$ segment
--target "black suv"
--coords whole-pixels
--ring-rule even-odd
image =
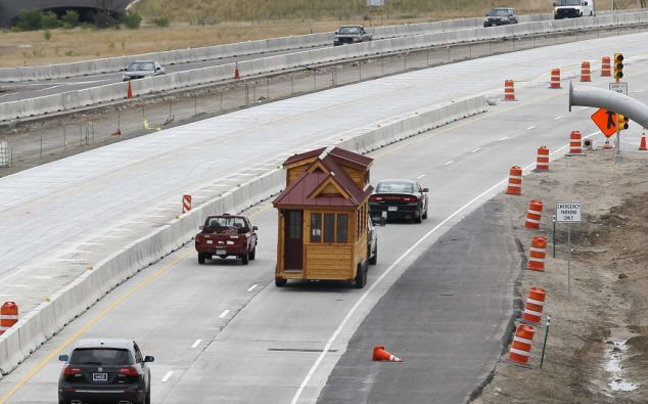
[[[492,8],[484,20],[484,27],[503,25],[510,24],[517,24],[518,22],[517,17],[513,8]]]
[[[58,389],[59,404],[81,404],[90,403],[94,404],[111,403],[150,404],[151,386],[150,368],[146,364],[155,360],[152,356],[143,357],[137,344],[133,340],[115,339],[86,339],[77,341],[70,355],[61,355],[58,359],[66,363],[60,374]]]
[[[372,35],[366,32],[363,26],[358,25],[356,26],[341,26],[335,34],[334,42],[334,46],[346,44],[352,44],[364,42],[372,40]]]

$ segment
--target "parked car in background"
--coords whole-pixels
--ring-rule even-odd
[[[136,61],[130,64],[128,68],[126,68],[123,77],[123,81],[127,81],[137,79],[162,75],[166,73],[165,68],[161,66],[159,62],[151,60],[143,60],[141,61]]]
[[[402,179],[380,180],[369,200],[370,216],[379,221],[385,211],[388,219],[400,219],[413,220],[418,223],[427,218],[428,212],[428,188],[423,188],[417,181]]]
[[[364,42],[372,40],[372,35],[366,32],[363,26],[357,25],[349,26],[342,26],[335,32],[334,45],[335,46],[346,44],[351,44]]]
[[[517,24],[518,22],[516,14],[514,8],[496,8],[491,9],[484,20],[484,27],[504,25],[511,24]]]
[[[144,357],[136,343],[132,340],[120,339],[84,339],[78,341],[74,346],[70,355],[61,355],[58,359],[66,363],[60,374],[58,389],[58,404],[83,403],[117,403],[150,404],[151,400],[151,376],[148,363],[155,361],[152,356]]]
[[[237,216],[226,214],[223,215],[209,216],[195,238],[195,248],[198,253],[198,260],[199,264],[204,264],[207,259],[212,259],[219,256],[222,259],[232,256],[241,259],[242,265],[247,265],[249,261],[255,259],[258,237],[256,233],[257,227],[252,225],[246,216]]]

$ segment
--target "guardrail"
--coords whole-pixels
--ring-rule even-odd
[[[285,174],[282,170],[274,170],[229,191],[224,195],[213,199],[122,248],[95,265],[72,283],[53,295],[50,300],[42,303],[24,316],[19,321],[0,337],[0,378],[13,370],[42,344],[51,338],[73,319],[87,310],[109,292],[135,274],[190,242],[198,226],[203,223],[206,217],[215,213],[240,211],[274,195],[284,186]],[[440,126],[486,111],[486,101],[483,95],[417,111],[382,122],[379,128],[367,126],[335,136],[344,140],[335,142],[341,147],[364,153],[410,137]]]
[[[0,68],[0,82],[15,82],[58,79],[122,71],[131,63],[136,60],[156,60],[165,65],[170,65],[209,60],[215,60],[233,57],[310,48],[332,45],[334,33],[319,33],[301,36],[277,38],[239,43],[150,53],[110,58],[105,58],[62,64],[8,68]],[[417,35],[428,33],[477,28],[481,26],[483,18],[479,17],[425,23],[405,24],[368,29],[373,35],[375,39],[385,39],[397,37]],[[520,15],[519,22],[530,22],[551,19],[551,14]]]
[[[430,47],[531,36],[604,29],[642,24],[648,24],[648,12],[613,14],[597,17],[542,21],[497,27],[473,29],[421,35],[369,42],[350,46],[342,46],[311,50],[243,61],[238,64],[241,77],[255,77],[303,68],[312,65],[339,63],[360,58],[377,57],[388,54],[411,51]],[[116,83],[107,85],[58,94],[4,103],[0,103],[0,121],[8,121],[72,110],[125,99],[127,94],[127,83]],[[131,82],[134,94],[139,96],[219,82],[225,82],[233,78],[235,63],[231,63],[217,66],[187,71],[139,80]]]

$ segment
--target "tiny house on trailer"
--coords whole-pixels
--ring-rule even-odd
[[[286,188],[272,203],[279,212],[277,262],[275,280],[277,286],[284,286],[289,279],[312,280],[341,280],[355,283],[356,288],[363,288],[367,281],[369,209],[368,201],[373,189],[370,183],[369,169],[374,160],[337,147],[328,147],[293,155],[282,164],[286,172]]]

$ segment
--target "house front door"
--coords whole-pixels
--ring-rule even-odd
[[[299,210],[288,210],[284,212],[284,270],[303,270],[303,211]]]

